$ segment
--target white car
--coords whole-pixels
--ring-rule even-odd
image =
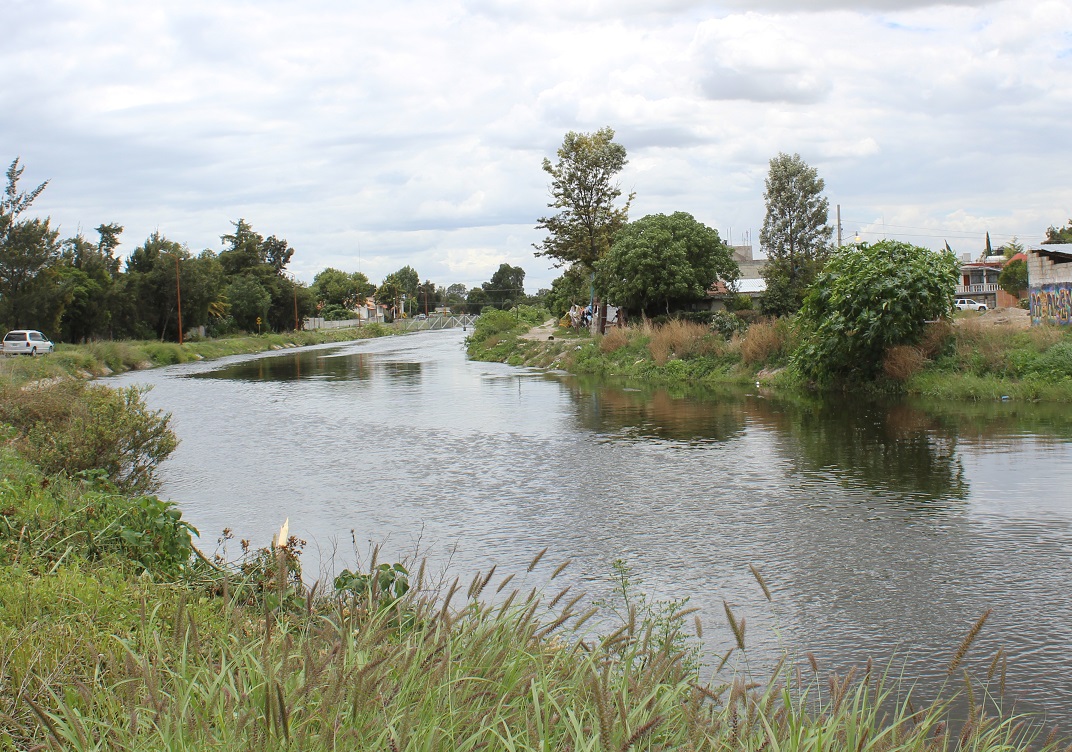
[[[25,354],[33,356],[54,352],[54,344],[39,331],[35,330],[12,330],[5,335],[2,345],[2,351],[4,355],[12,355]]]
[[[972,299],[955,299],[955,307],[961,311],[969,310],[978,311],[986,311],[988,310],[987,306]]]

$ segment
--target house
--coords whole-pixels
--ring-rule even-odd
[[[726,310],[726,302],[729,298],[739,295],[744,295],[752,299],[754,305],[766,288],[766,283],[762,276],[762,269],[767,259],[754,259],[752,245],[730,246],[734,261],[736,261],[740,270],[740,277],[736,286],[736,292],[730,291],[722,281],[716,281],[708,291],[705,299],[700,305],[700,309],[713,311]]]
[[[1031,319],[1033,325],[1048,323],[1064,325],[1072,324],[1072,244],[1051,244],[1029,247],[1026,251]]]
[[[998,278],[1008,260],[1003,254],[985,256],[973,262],[969,253],[962,256],[960,281],[956,288],[955,297],[971,299],[984,304],[990,309],[1002,307],[1018,307],[1019,300],[1002,289],[998,283]]]

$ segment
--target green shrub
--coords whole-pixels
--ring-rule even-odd
[[[158,485],[155,475],[156,466],[174,450],[178,442],[170,427],[170,415],[149,409],[142,398],[144,389],[137,387],[114,389],[73,379],[62,379],[35,383],[19,387],[8,381],[0,382],[0,422],[10,425],[18,432],[13,444],[22,455],[36,463],[46,475],[62,473],[72,476],[85,471],[101,471],[117,489],[127,493],[142,493],[155,490]]]
[[[936,253],[928,249],[896,241],[885,240],[873,245],[862,244],[837,250],[810,288],[798,319],[803,338],[792,359],[793,364],[804,376],[820,381],[848,378],[872,378],[879,372],[886,352],[893,346],[915,344],[920,340],[927,322],[950,314],[960,264],[951,252]]]

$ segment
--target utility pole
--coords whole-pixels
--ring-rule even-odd
[[[836,207],[837,225],[837,247],[841,248],[842,244],[842,233],[841,212],[841,208],[839,203]]]
[[[299,331],[299,326],[298,309],[296,291],[296,279],[292,276],[291,283],[292,281],[292,286],[294,306],[294,325],[295,331]]]
[[[183,343],[183,330],[181,314],[181,292],[180,283],[179,262],[179,258],[178,254],[175,254],[176,278],[177,315],[178,327],[178,341],[181,346]]]

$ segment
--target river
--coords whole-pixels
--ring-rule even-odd
[[[1006,701],[1021,710],[1045,712],[1067,732],[1072,724],[1072,407],[1010,403],[959,404],[775,398],[756,389],[706,393],[612,387],[569,377],[465,360],[462,331],[421,333],[164,368],[109,378],[110,384],[150,384],[149,405],[171,412],[181,445],[161,469],[162,495],[175,500],[201,533],[200,546],[211,554],[224,527],[234,531],[224,553],[234,558],[241,538],[265,546],[286,517],[292,533],[306,541],[306,575],[310,580],[367,559],[370,544],[382,544],[385,558],[428,557],[435,571],[468,578],[493,564],[525,586],[571,584],[595,597],[608,596],[614,560],[626,560],[644,591],[659,599],[687,598],[702,611],[706,649],[719,653],[732,645],[722,601],[747,620],[748,667],[762,673],[784,647],[800,658],[810,650],[826,673],[868,660],[921,679],[923,691],[934,691],[961,639],[986,608],[994,611],[966,661],[975,674],[984,673],[998,647],[1009,652]],[[760,569],[774,597],[768,604],[748,565]],[[524,572],[533,555],[546,546],[548,553],[533,573]],[[573,564],[549,584],[552,569],[568,558]]]

